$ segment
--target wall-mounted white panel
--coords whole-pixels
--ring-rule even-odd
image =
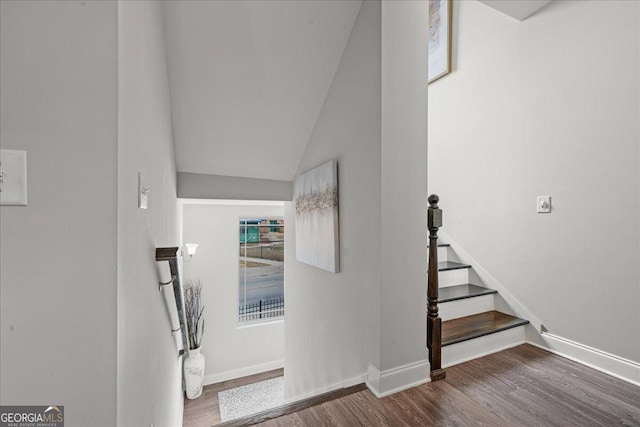
[[[12,205],[27,206],[27,155],[26,151],[16,150],[8,150],[2,149],[0,152],[0,205]]]

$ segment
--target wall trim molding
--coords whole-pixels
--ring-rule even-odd
[[[380,371],[374,366],[370,364],[368,368],[366,384],[372,393],[378,398],[385,397],[396,393],[431,381],[430,376],[430,365],[428,359],[418,361],[386,370]]]
[[[532,345],[604,373],[624,381],[640,387],[640,363],[635,362],[595,348],[546,332],[544,332],[540,335],[541,343],[528,340],[526,341]]]
[[[346,388],[365,383],[366,377],[367,379],[367,374],[361,374],[343,381],[319,388],[307,393],[300,395],[295,396],[291,398],[285,398],[283,404],[287,404],[311,398],[330,392],[337,390]]]
[[[272,361],[240,368],[223,371],[218,373],[210,374],[204,376],[203,384],[208,385],[217,383],[246,376],[253,375],[272,370],[279,369],[284,367],[284,359],[280,359]]]

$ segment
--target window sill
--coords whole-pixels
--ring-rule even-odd
[[[284,317],[280,317],[272,320],[261,320],[251,321],[239,324],[237,324],[236,329],[241,329],[252,328],[262,326],[274,325],[277,324],[284,323]]]

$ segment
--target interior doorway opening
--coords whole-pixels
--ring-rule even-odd
[[[284,333],[285,311],[286,225],[284,221],[284,202],[236,200],[180,200],[181,242],[198,243],[197,253],[181,266],[185,280],[201,281],[205,323],[201,351],[206,360],[204,371],[204,390],[199,398],[193,400],[185,399],[184,426],[212,425],[243,417],[281,405],[284,401]]]

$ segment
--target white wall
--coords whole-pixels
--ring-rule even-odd
[[[183,344],[172,337],[171,330],[179,327],[173,295],[171,287],[163,287],[163,291],[158,291],[158,280],[169,280],[168,264],[159,265],[155,260],[155,247],[178,246],[175,156],[172,135],[168,81],[163,36],[163,22],[161,5],[156,2],[136,1],[119,1],[118,6],[119,43],[118,60],[119,78],[118,93],[118,320],[118,425],[127,426],[139,425],[174,426],[182,423],[182,361],[177,352]],[[138,172],[142,173],[146,185],[150,190],[147,210],[137,209]]]
[[[298,168],[300,174],[330,159],[337,159],[339,180],[340,274],[334,274],[295,261],[295,228],[290,226],[286,234],[285,298],[286,302],[285,398],[294,398],[337,387],[355,377],[357,383],[362,383],[370,360],[379,363],[380,275],[380,183],[381,179],[380,114],[380,70],[381,2],[373,1],[363,3],[306,151]],[[285,204],[285,220],[289,225],[295,222],[295,207],[290,203]]]
[[[378,391],[385,393],[404,383],[408,379],[415,381],[428,378],[429,370],[426,346],[426,310],[427,232],[426,228],[427,186],[427,78],[428,26],[424,23],[428,12],[428,2],[382,2],[382,63],[381,86],[382,90],[381,117],[382,166],[381,271],[381,327],[380,360],[381,382]],[[412,363],[413,367],[400,374],[398,379],[383,372]]]
[[[287,309],[285,363],[285,397],[291,399],[365,381],[369,370],[369,384],[375,393],[385,394],[397,388],[428,379],[426,344],[426,242],[425,219],[426,179],[426,30],[422,17],[426,16],[426,2],[368,2],[363,3],[314,131],[298,169],[299,174],[331,159],[338,160],[341,273],[333,274],[295,261],[295,232],[291,227],[287,234],[287,267],[285,275]],[[285,205],[285,219],[291,224],[295,217],[295,208],[291,202]]]
[[[206,356],[205,373],[205,383],[213,383],[282,367],[284,356],[284,322],[280,321],[257,325],[238,327],[237,321],[239,278],[239,219],[257,217],[284,217],[283,206],[272,203],[263,205],[253,204],[224,205],[214,204],[183,204],[183,239],[184,243],[198,243],[197,253],[190,261],[183,264],[184,279],[200,279],[203,284],[203,295],[205,326],[202,348],[202,353]]]
[[[292,181],[284,181],[238,177],[178,172],[177,177],[177,188],[178,198],[184,199],[262,200],[282,201],[292,199]]]
[[[549,329],[551,333],[631,360],[640,361],[640,293],[639,166],[640,114],[639,105],[640,63],[639,3],[623,1],[556,1],[521,23],[477,2],[456,2],[454,10],[454,72],[429,87],[429,190],[439,194],[444,215],[444,230]],[[552,214],[535,214],[535,204],[537,195],[552,195]]]
[[[117,97],[117,3],[72,1],[24,2],[1,1],[0,6],[0,139],[2,148],[28,150],[28,207],[0,207],[0,404],[64,404],[67,426],[112,425],[116,424],[116,285]]]

